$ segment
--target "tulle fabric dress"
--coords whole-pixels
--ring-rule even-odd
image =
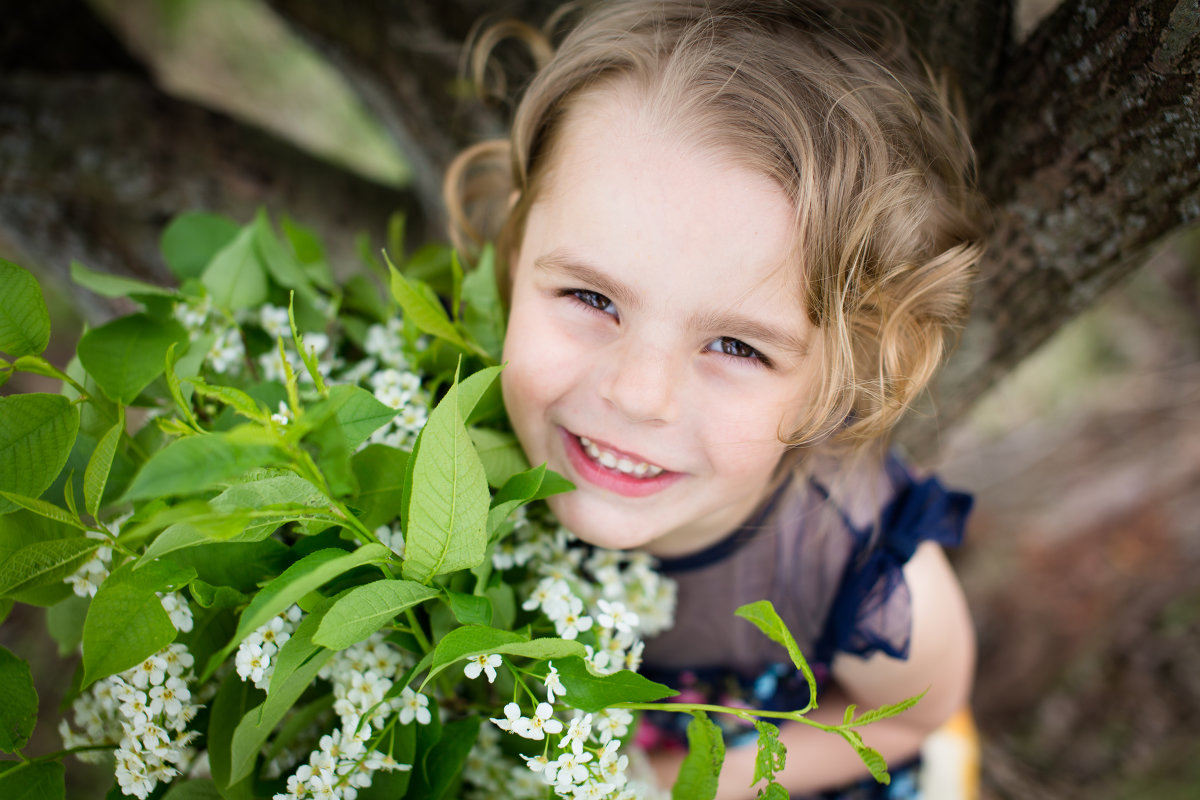
[[[828,683],[831,663],[838,652],[866,657],[879,651],[895,658],[907,658],[911,628],[910,594],[901,571],[922,541],[933,541],[949,547],[960,544],[972,497],[945,488],[936,477],[916,477],[898,457],[889,456],[877,472],[848,489],[832,490],[817,477],[788,477],[759,512],[731,535],[698,553],[661,561],[660,570],[678,582],[678,601],[675,627],[647,641],[641,673],[681,690],[678,702],[709,702],[777,710],[797,709],[808,703],[808,685],[783,649],[733,613],[738,606],[768,598],[798,642],[817,678],[818,692]],[[809,797],[833,800],[917,798],[918,762],[888,765],[893,781],[885,787],[872,779]],[[643,747],[684,747],[688,714],[657,713],[645,715],[637,739]],[[722,726],[728,747],[754,746],[755,728],[727,715],[714,715],[713,720]]]

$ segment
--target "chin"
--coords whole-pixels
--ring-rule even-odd
[[[547,503],[560,524],[581,540],[589,544],[606,549],[625,550],[643,547],[658,537],[657,531],[633,528],[627,521],[620,520],[620,515],[605,514],[594,509],[590,510],[576,491],[548,498]]]

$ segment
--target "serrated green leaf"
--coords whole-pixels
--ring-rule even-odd
[[[773,641],[785,647],[794,664],[805,677],[809,690],[810,704],[806,710],[817,707],[816,699],[818,692],[815,677],[793,636],[778,615],[770,601],[764,600],[740,606],[735,612],[736,615],[751,622]]]
[[[487,527],[489,534],[497,529],[516,508],[527,503],[573,489],[573,484],[552,471],[548,471],[544,463],[539,466],[513,476],[507,481],[496,494],[488,513]]]
[[[913,707],[924,697],[928,689],[918,695],[892,704],[882,706],[876,709],[866,711],[856,718],[849,716],[856,707],[852,706],[847,709],[847,723],[851,723],[856,727],[863,726],[881,720],[896,716]]]
[[[0,305],[0,351],[14,357],[26,355],[37,355],[43,352],[49,343],[50,333],[50,318],[40,287],[32,274],[23,268],[0,258],[0,296],[5,300]]]
[[[321,508],[329,506],[329,501],[319,488],[306,479],[292,473],[270,474],[265,477],[232,485],[210,501],[211,508],[219,512],[232,512],[287,504],[307,508]]]
[[[677,695],[671,688],[628,670],[623,670],[607,675],[595,675],[587,666],[583,658],[575,657],[556,662],[560,678],[567,692],[565,701],[572,707],[588,713],[594,713],[618,703],[627,702],[652,702]]]
[[[182,280],[200,277],[211,260],[236,237],[241,228],[235,221],[222,216],[204,212],[186,212],[174,218],[164,229],[160,242],[160,248],[168,267],[175,276]]]
[[[7,502],[53,521],[73,527],[80,530],[86,530],[86,526],[81,523],[76,516],[60,507],[45,501],[5,491],[0,491],[0,502]]]
[[[79,538],[55,539],[33,543],[21,548],[0,564],[0,597],[8,596],[37,587],[60,582],[71,574],[90,558],[93,551],[103,544],[97,539]]]
[[[166,355],[171,345],[187,342],[187,331],[173,319],[164,320],[145,314],[135,314],[116,319],[83,335],[77,349],[79,360],[109,399],[127,405],[131,404],[150,383],[164,372]]]
[[[757,796],[758,800],[789,800],[790,796],[789,792],[780,784],[775,782],[771,782],[761,790]]]
[[[719,773],[724,760],[725,750],[724,741],[720,728],[701,711],[692,711],[692,719],[687,726],[688,753],[681,766],[678,777],[672,789],[672,800],[710,800],[716,796]]]
[[[29,497],[38,497],[51,485],[69,456],[79,429],[79,411],[68,398],[55,394],[29,393],[0,398],[0,490]],[[0,515],[18,507],[9,500],[0,499]]]
[[[401,580],[380,580],[354,588],[339,598],[325,615],[313,639],[315,643],[334,650],[342,650],[368,637],[402,611],[438,595],[437,590],[416,582]]]
[[[196,377],[186,379],[188,383],[192,385],[196,393],[204,397],[218,401],[230,407],[237,413],[251,420],[265,424],[270,418],[270,413],[247,393],[234,387],[208,384]]]
[[[57,761],[23,764],[16,768],[0,773],[0,796],[7,800],[65,800],[65,774],[63,764]]]
[[[307,413],[318,417],[323,414],[332,414],[340,425],[348,447],[353,450],[368,439],[370,435],[395,417],[398,411],[382,403],[371,393],[359,387],[350,385],[340,385],[330,388],[328,399],[316,404],[309,409]]]
[[[405,532],[405,558],[402,572],[406,579],[427,583],[434,575],[473,567],[484,559],[487,545],[486,521],[490,495],[483,466],[471,444],[460,414],[458,386],[453,384],[446,395],[430,414],[422,433],[420,447],[413,457],[413,484]]]
[[[860,737],[856,735],[847,735],[848,732],[842,732],[843,736],[853,747],[877,783],[885,785],[890,784],[891,778],[887,768],[886,761],[879,752],[865,745]]]
[[[29,664],[0,645],[0,698],[4,698],[0,705],[0,751],[12,753],[25,746],[31,735],[37,719],[38,699]]]
[[[257,429],[261,435],[234,435],[238,429],[224,433],[197,435],[178,440],[155,452],[138,473],[125,494],[124,500],[144,499],[202,492],[220,483],[237,477],[252,469],[270,465],[281,457],[263,429]]]
[[[75,283],[95,293],[105,297],[114,298],[136,295],[179,297],[179,291],[157,286],[123,276],[104,273],[92,270],[75,260],[70,263],[70,276]]]
[[[280,286],[297,291],[311,299],[318,297],[296,257],[283,246],[276,234],[264,209],[259,209],[253,224],[254,242],[262,262],[271,278]]]
[[[392,295],[400,305],[405,318],[413,323],[421,332],[443,340],[465,353],[473,353],[486,359],[490,359],[487,353],[465,340],[455,327],[449,316],[441,305],[430,299],[432,292],[422,291],[420,281],[410,280],[397,270],[388,257],[387,262],[391,275],[391,287]]]
[[[761,720],[755,720],[755,727],[758,733],[757,747],[754,776],[751,782],[751,786],[764,779],[773,780],[774,775],[785,767],[786,759],[786,748],[779,740],[779,728],[774,724]]]
[[[83,484],[86,510],[94,517],[98,515],[116,451],[125,428],[124,407],[118,406],[118,421],[100,440],[92,454],[85,471]]]
[[[128,562],[112,572],[100,587],[92,601],[84,624],[83,643],[84,689],[98,679],[129,669],[174,641],[177,632],[162,604],[157,592],[180,588],[197,575],[194,570],[182,568],[168,561],[155,561],[136,569]]]
[[[214,256],[199,278],[219,307],[229,310],[254,308],[266,302],[269,296],[269,281],[255,245],[254,225],[248,225],[240,230],[237,235]]]

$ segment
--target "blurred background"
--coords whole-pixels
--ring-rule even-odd
[[[936,466],[948,484],[974,491],[977,504],[966,547],[954,556],[972,605],[981,645],[974,705],[983,741],[984,798],[1200,798],[1200,469],[1200,232],[1194,229],[1172,237],[1128,278],[1102,296],[993,388],[960,423],[944,431]],[[170,94],[234,115],[386,186],[403,187],[412,177],[411,164],[335,69],[257,0],[180,0],[169,2],[92,2]],[[43,631],[42,610],[21,608],[0,629],[0,643],[35,662],[44,711],[51,712],[74,664],[62,665]],[[64,362],[82,326],[80,300],[68,287],[51,282],[54,340],[50,360]],[[102,796],[109,776],[73,765],[68,797]],[[1017,5],[1016,36],[1025,36],[1056,4],[1050,0],[1027,0]],[[58,749],[52,723],[41,723],[31,753]],[[32,388],[14,381],[4,393]]]

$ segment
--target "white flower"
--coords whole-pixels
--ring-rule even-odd
[[[162,606],[167,613],[172,624],[178,631],[185,633],[192,631],[193,627],[193,615],[187,602],[180,594],[173,592],[169,592],[162,595],[160,599]]]
[[[576,754],[582,753],[591,731],[592,719],[592,714],[578,714],[571,723],[566,733],[557,746],[561,749],[565,749],[569,746]]]
[[[553,735],[562,731],[563,725],[559,720],[553,718],[553,709],[550,704],[543,702],[538,704],[532,717],[525,718],[519,729],[514,726],[514,731],[525,738],[540,740],[547,734]]]
[[[611,602],[600,598],[597,603],[601,612],[597,617],[598,623],[605,628],[622,632],[631,633],[639,624],[638,616],[627,609],[624,603],[618,602]]]
[[[579,753],[571,752],[562,752],[555,761],[551,762],[556,772],[556,783],[560,788],[582,783],[588,780],[588,769],[585,765],[594,758],[590,752]]]
[[[496,674],[496,668],[502,664],[502,657],[497,654],[482,654],[469,659],[464,669],[464,673],[468,679],[474,679],[478,677],[481,672],[485,673],[489,683],[495,682]]]
[[[590,781],[574,787],[572,795],[574,800],[605,800],[615,787],[607,783]]]
[[[544,684],[548,702],[553,703],[556,697],[560,697],[565,696],[566,692],[565,688],[561,682],[557,669],[553,666],[552,662],[548,662],[549,670],[544,680]]]
[[[190,700],[191,696],[184,681],[177,677],[169,677],[163,685],[155,686],[149,691],[150,707],[152,714],[164,713],[169,717],[174,717],[182,713],[184,703]]]
[[[263,680],[265,671],[269,665],[269,658],[265,656],[261,647],[257,644],[247,641],[240,645],[235,661],[236,670],[240,678],[244,681],[248,680],[256,684]]]
[[[593,624],[592,617],[582,614],[583,608],[583,602],[578,597],[572,596],[568,600],[566,609],[562,611],[561,616],[554,620],[558,635],[566,639],[576,639],[580,632],[589,630]]]
[[[400,700],[399,720],[401,724],[408,724],[415,719],[421,726],[431,723],[431,713],[428,707],[429,700],[424,694],[416,693],[409,687],[405,687],[401,693]]]
[[[131,677],[133,685],[143,690],[149,685],[157,685],[162,684],[166,676],[167,662],[160,654],[154,654],[146,659],[133,669]]]
[[[628,767],[629,759],[627,755],[620,755],[618,751],[621,743],[619,740],[612,740],[607,743],[602,751],[598,762],[601,775],[606,783],[611,784],[612,788],[621,788],[627,782],[626,771]]]
[[[515,733],[519,724],[525,721],[519,706],[516,702],[510,702],[504,706],[505,719],[489,718],[493,723],[502,730]]]
[[[262,328],[273,340],[280,336],[286,338],[290,337],[291,331],[288,309],[264,303],[259,312],[259,323]]]
[[[207,354],[208,363],[215,372],[223,374],[232,372],[236,372],[245,356],[245,350],[238,328],[227,328],[218,334]]]
[[[601,711],[594,725],[599,741],[603,744],[607,744],[611,741],[625,736],[628,732],[628,727],[633,721],[633,714],[625,709],[609,708]]]

